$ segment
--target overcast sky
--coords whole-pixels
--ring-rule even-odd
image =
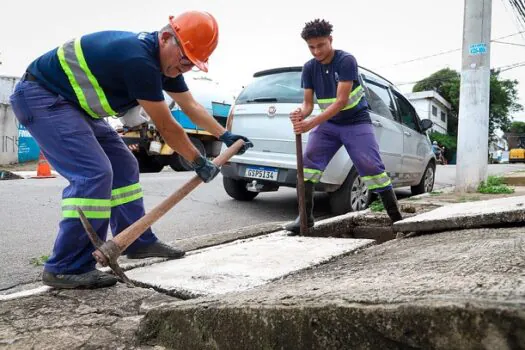
[[[231,91],[236,91],[251,78],[252,74],[259,70],[288,65],[302,65],[310,56],[307,46],[299,35],[305,22],[318,18],[329,20],[334,26],[334,47],[353,53],[359,64],[373,70],[399,85],[403,91],[410,91],[412,85],[404,83],[415,82],[444,67],[461,70],[461,50],[404,64],[398,63],[462,47],[463,0],[381,0],[351,1],[333,0],[315,1],[307,0],[223,1],[211,0],[189,1],[109,1],[93,0],[84,2],[58,1],[10,1],[2,5],[0,13],[0,75],[20,76],[33,59],[69,39],[88,33],[103,30],[156,31],[166,24],[168,17],[190,9],[207,10],[217,18],[220,30],[219,45],[210,60],[210,76]],[[492,27],[492,39],[499,38],[525,30],[517,21],[508,0],[493,0]],[[491,67],[500,67],[525,61],[525,46],[508,45],[493,43],[491,47]],[[519,80],[520,102],[525,105],[525,66],[504,72],[503,77]],[[525,45],[525,33],[506,38],[501,41]],[[525,111],[514,117],[525,122]]]

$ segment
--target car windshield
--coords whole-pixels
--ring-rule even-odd
[[[264,75],[256,78],[247,86],[246,86],[238,97],[236,102],[237,104],[248,103],[266,103],[270,102],[285,103],[302,103],[304,94],[303,90],[301,87],[301,72],[286,72]]]

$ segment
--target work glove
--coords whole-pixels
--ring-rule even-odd
[[[197,174],[202,180],[203,182],[207,183],[213,180],[217,175],[220,171],[220,168],[218,167],[212,162],[207,159],[204,156],[200,155],[191,163],[194,169]]]
[[[229,131],[225,131],[225,133],[220,136],[219,140],[225,143],[227,147],[229,147],[238,140],[241,139],[245,141],[244,145],[240,149],[237,153],[237,154],[241,155],[241,154],[245,153],[248,148],[253,147],[253,143],[247,138],[243,136],[239,135],[233,134]]]

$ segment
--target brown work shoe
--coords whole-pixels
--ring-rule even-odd
[[[114,276],[95,269],[95,270],[80,274],[54,274],[45,270],[43,273],[42,280],[43,284],[56,288],[65,289],[91,289],[108,287],[116,284],[117,280]]]
[[[153,257],[158,257],[174,259],[181,258],[185,255],[185,251],[170,246],[160,241],[156,241],[155,243],[142,247],[126,255],[130,259],[139,259]]]

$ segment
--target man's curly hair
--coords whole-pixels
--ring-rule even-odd
[[[323,19],[316,19],[306,23],[301,33],[301,37],[305,40],[308,40],[312,38],[331,36],[333,25]]]

